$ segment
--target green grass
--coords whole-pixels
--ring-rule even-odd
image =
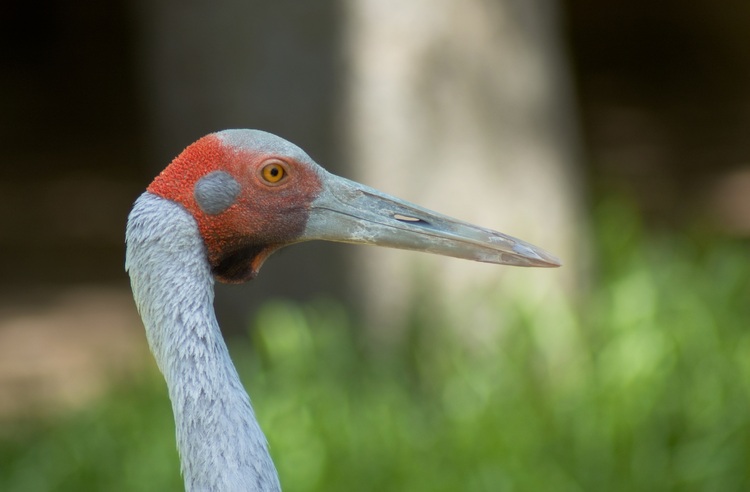
[[[340,305],[323,301],[300,306],[283,302],[267,304],[258,314],[252,339],[233,344],[232,351],[270,441],[285,490],[430,491],[750,491],[750,257],[747,242],[693,239],[690,235],[646,234],[628,208],[614,201],[601,206],[596,224],[597,279],[590,295],[576,307],[560,305],[543,314],[523,305],[501,306],[504,330],[494,343],[467,346],[450,327],[429,326],[417,315],[410,334],[401,346],[375,351],[364,341]],[[26,421],[0,436],[0,491],[177,490],[181,487],[169,404],[159,374],[148,373],[139,381],[120,387],[85,411],[54,423]],[[547,335],[562,330],[553,344]],[[552,318],[565,326],[550,326]]]

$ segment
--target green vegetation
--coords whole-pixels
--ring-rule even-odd
[[[325,301],[302,306],[272,302],[259,312],[251,343],[233,344],[233,356],[255,401],[286,491],[621,491],[692,490],[725,492],[750,490],[750,253],[746,243],[735,241],[698,241],[686,235],[646,235],[629,209],[615,202],[600,206],[596,239],[598,278],[590,296],[577,307],[552,306],[554,317],[521,305],[501,306],[505,326],[496,343],[470,347],[449,327],[427,327],[417,319],[404,345],[386,351],[369,349],[340,306]],[[0,491],[161,491],[181,489],[169,404],[159,374],[148,373],[140,381],[122,387],[85,411],[58,423],[25,422],[16,432],[0,434]],[[549,319],[564,320],[564,341],[552,345],[544,335],[556,332]]]

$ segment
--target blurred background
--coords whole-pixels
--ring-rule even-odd
[[[0,227],[0,491],[180,490],[181,482],[167,391],[148,351],[124,270],[124,229],[129,207],[156,174],[189,143],[212,131],[228,128],[263,128],[297,143],[327,169],[433,209],[523,238],[560,256],[566,266],[555,271],[501,268],[415,253],[320,243],[299,245],[274,255],[257,279],[244,286],[217,286],[216,314],[269,439],[285,490],[565,491],[600,490],[749,490],[750,486],[750,39],[750,4],[742,0],[677,2],[558,0],[367,0],[302,2],[125,0],[94,2],[4,0],[0,13]]]

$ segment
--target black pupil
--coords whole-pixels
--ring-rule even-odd
[[[279,169],[275,167],[272,167],[270,171],[270,175],[273,177],[277,177],[279,174]]]

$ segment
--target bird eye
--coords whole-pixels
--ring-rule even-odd
[[[281,164],[277,162],[273,162],[266,165],[262,168],[261,175],[263,179],[267,182],[271,184],[275,184],[280,182],[284,178],[286,174],[286,170]]]

